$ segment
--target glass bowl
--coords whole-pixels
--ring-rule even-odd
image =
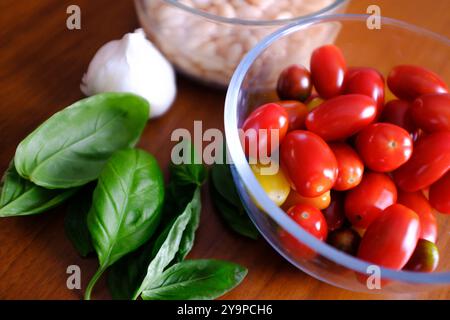
[[[257,44],[260,40],[280,27],[288,24],[296,20],[317,15],[343,12],[349,0],[250,0],[246,1],[202,0],[135,0],[139,20],[149,38],[174,65],[179,71],[206,84],[226,88],[235,69],[245,54]],[[271,61],[264,62],[270,65],[284,60],[293,61],[306,61],[307,57],[299,55],[299,48],[325,43],[332,40],[335,34],[335,29],[316,30],[315,38],[301,39],[295,39],[295,43],[285,44],[284,50],[277,50],[278,56],[269,57]],[[278,5],[283,2],[291,7],[284,9]],[[263,10],[247,3],[259,4],[260,8],[267,7]],[[241,9],[235,10],[240,5]],[[266,68],[262,64],[261,69]]]
[[[442,76],[446,82],[450,84],[450,39],[398,20],[381,18],[381,29],[368,29],[366,22],[369,16],[344,14],[308,18],[282,28],[264,39],[248,53],[236,70],[229,86],[226,99],[224,119],[227,144],[234,181],[244,205],[254,223],[267,241],[285,258],[299,269],[316,278],[333,285],[355,291],[368,292],[402,292],[425,291],[441,286],[450,284],[450,236],[449,227],[450,215],[438,214],[439,230],[437,245],[440,252],[440,262],[436,272],[430,273],[398,271],[381,267],[374,273],[373,265],[337,250],[309,234],[295,223],[278,207],[269,199],[256,179],[247,161],[241,146],[238,130],[247,116],[254,108],[263,103],[277,100],[275,92],[275,82],[268,83],[265,70],[260,70],[260,63],[267,56],[276,55],[281,43],[300,37],[308,38],[315,33],[314,29],[331,28],[339,31],[333,43],[342,49],[349,66],[369,66],[377,69],[386,75],[391,68],[398,64],[417,64],[433,70]],[[304,244],[318,254],[314,258],[306,259],[293,255],[283,247],[278,236],[280,228],[286,230]],[[358,280],[357,273],[377,275],[378,270],[383,279],[381,289],[366,282]],[[268,68],[276,75],[291,62],[286,61],[282,63],[272,63]],[[301,48],[303,55],[309,56],[313,50],[322,44],[315,43],[307,48]]]

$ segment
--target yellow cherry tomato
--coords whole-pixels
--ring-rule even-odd
[[[301,195],[296,192],[297,191],[292,190],[289,195],[284,204],[283,203],[283,208],[287,210],[291,207],[298,204],[303,204],[310,205],[320,210],[322,210],[326,208],[330,205],[331,199],[330,195],[330,191],[328,191],[317,197],[310,198],[301,196]]]
[[[311,111],[317,107],[325,101],[323,99],[319,97],[314,97],[307,105],[308,112],[309,111]]]
[[[291,189],[290,184],[280,167],[275,174],[265,174],[260,170],[265,166],[259,165],[251,165],[252,170],[255,176],[268,196],[277,206],[281,206],[287,198],[289,194]]]

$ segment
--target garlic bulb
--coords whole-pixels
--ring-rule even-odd
[[[165,113],[169,108],[175,99],[176,93],[175,73],[173,67],[145,36],[143,29],[139,29],[132,33],[126,34],[122,39],[109,42],[100,48],[95,55],[82,79],[81,88],[82,92],[88,96],[103,92],[129,92],[137,94],[147,99],[151,107],[150,114],[150,118],[158,117]]]

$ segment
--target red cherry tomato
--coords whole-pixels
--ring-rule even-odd
[[[330,148],[331,148],[336,158],[338,165],[338,176],[336,181],[333,187],[333,189],[341,191],[347,190],[356,187],[361,181],[363,174],[364,170],[364,166],[362,161],[356,152],[348,145],[344,143],[336,143],[330,144]]]
[[[240,136],[246,155],[255,158],[259,158],[260,155],[265,155],[269,156],[279,146],[279,142],[283,140],[287,132],[289,123],[288,120],[288,114],[284,108],[277,104],[273,103],[269,103],[259,107],[252,112],[245,121],[242,127],[244,133],[244,137]],[[272,146],[271,132],[277,131],[279,138]]]
[[[362,238],[358,252],[358,258],[362,259],[381,266],[398,270],[402,269],[411,257],[418,241],[420,232],[420,225],[419,218],[415,212],[404,206],[399,204],[395,204],[383,210],[383,212],[369,227]]]
[[[277,86],[277,93],[280,99],[285,100],[296,100],[305,101],[310,96],[312,89],[312,85],[310,73],[307,69],[302,66],[298,65],[292,65],[283,70],[280,75],[278,79]]]
[[[446,174],[432,185],[431,186],[429,192],[429,200],[432,207],[442,213],[450,214],[450,170]]]
[[[331,199],[330,203],[328,207],[322,210],[324,216],[327,223],[328,229],[329,231],[333,231],[342,227],[345,221],[344,202],[344,194],[340,192],[332,191],[331,194]]]
[[[414,102],[411,108],[411,116],[416,126],[427,132],[450,131],[450,94],[429,94],[418,97]]]
[[[422,95],[430,93],[447,93],[448,89],[445,83],[438,75],[431,71],[422,67],[411,65],[400,65],[393,68],[389,74],[387,80],[388,87],[394,95],[401,99],[409,100],[413,100]]]
[[[419,217],[421,227],[420,238],[425,239],[431,242],[435,243],[437,238],[437,224],[436,217],[428,201],[425,197],[421,191],[414,192],[410,193],[408,192],[400,191],[398,194],[398,198],[397,203],[401,204],[407,207],[415,212]]]
[[[325,99],[331,98],[340,94],[343,85],[346,68],[346,63],[343,55],[340,49],[333,45],[326,45],[316,49],[312,54],[310,65],[312,80],[315,88],[321,97]]]
[[[380,172],[388,172],[396,169],[408,161],[412,154],[413,150],[413,142],[407,131],[400,127],[389,123],[376,123],[368,126],[359,132],[356,141],[356,147],[366,166],[372,170]]]
[[[343,94],[361,94],[366,95],[370,97],[376,102],[377,106],[377,114],[380,115],[383,108],[384,102],[384,79],[380,73],[376,70],[371,68],[354,67],[348,69],[346,73],[343,88]]]
[[[287,211],[287,213],[298,225],[318,239],[322,241],[326,240],[328,232],[327,223],[320,210],[308,205],[300,204],[294,206]],[[280,230],[280,237],[281,241],[286,248],[288,250],[297,257],[306,258],[311,258],[315,256],[315,252],[311,249],[299,241],[293,236],[284,230]]]
[[[281,162],[296,191],[301,195],[305,197],[316,197],[326,192],[331,189],[337,177],[337,162],[333,153],[327,144],[318,136],[311,132],[300,130],[296,130],[288,133],[281,144]]]
[[[420,138],[414,146],[414,153],[409,161],[394,172],[394,179],[399,188],[405,191],[412,192],[427,188],[445,174],[450,167],[450,132],[437,132]]]
[[[347,138],[356,133],[374,120],[377,108],[374,100],[364,95],[356,94],[349,94],[340,96],[327,100],[310,112],[307,117],[305,122],[307,129],[317,134],[327,141],[339,140]]]
[[[397,198],[397,190],[392,180],[386,174],[369,172],[364,174],[362,181],[357,187],[349,191],[348,192],[345,199],[345,214],[354,227],[365,229],[381,214],[383,210],[396,202]]]
[[[304,124],[308,111],[306,105],[298,101],[290,100],[285,100],[281,101],[274,102],[283,107],[287,111],[288,115],[289,126],[288,130],[290,131],[298,129],[302,129],[306,126]]]
[[[413,132],[415,130],[415,126],[409,113],[411,103],[407,101],[403,100],[390,100],[384,107],[380,119],[381,122],[391,123],[403,128],[409,132]]]

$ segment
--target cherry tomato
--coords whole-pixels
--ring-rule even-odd
[[[279,141],[282,141],[287,132],[289,123],[288,118],[288,114],[284,108],[277,104],[273,103],[269,103],[259,107],[252,112],[245,121],[242,127],[245,136],[240,138],[241,139],[246,155],[254,158],[258,158],[262,155],[266,155],[269,156],[279,145]],[[271,132],[277,131],[279,138],[277,142],[272,144]]]
[[[343,94],[361,94],[366,95],[370,97],[376,102],[377,106],[377,114],[380,115],[383,108],[384,102],[384,79],[380,73],[376,70],[371,68],[353,67],[347,70],[345,77],[343,88]]]
[[[389,88],[398,98],[408,100],[413,100],[424,94],[433,93],[447,93],[448,89],[445,83],[438,75],[431,71],[422,67],[413,65],[400,65],[393,68],[388,75],[387,82]]]
[[[251,168],[257,179],[268,196],[277,206],[281,206],[287,198],[291,190],[289,182],[280,168],[275,174],[271,175],[265,174],[261,171],[262,165],[251,165]]]
[[[403,100],[390,100],[384,107],[379,121],[393,124],[401,127],[409,132],[414,132],[415,126],[413,122],[409,112],[411,104],[410,102]]]
[[[314,50],[311,57],[310,67],[312,79],[315,88],[321,97],[326,99],[331,98],[340,94],[343,85],[346,69],[346,63],[343,55],[340,49],[333,45],[325,45]]]
[[[418,97],[414,102],[411,108],[411,116],[416,126],[427,132],[450,131],[450,94],[429,94]]]
[[[319,97],[316,97],[312,99],[307,103],[307,107],[308,111],[311,111],[316,108],[324,102],[324,100],[323,99]]]
[[[443,176],[450,167],[450,132],[436,132],[421,138],[417,141],[414,147],[414,153],[409,161],[394,172],[394,179],[399,188],[409,192],[417,191],[426,188]]]
[[[350,228],[342,229],[333,231],[329,234],[327,242],[332,246],[351,255],[357,255],[358,249],[361,239],[360,235],[354,230]]]
[[[333,153],[327,144],[317,135],[311,132],[300,130],[296,130],[288,133],[281,144],[281,162],[295,190],[301,195],[305,197],[316,197],[331,189],[337,177],[337,162]]]
[[[413,150],[413,142],[407,131],[400,127],[389,123],[376,123],[368,126],[359,132],[356,141],[356,147],[366,166],[372,170],[380,172],[388,172],[396,169],[408,161],[412,154]]]
[[[308,113],[308,109],[306,105],[298,101],[290,100],[286,100],[284,101],[280,101],[274,102],[287,110],[289,126],[288,129],[290,131],[298,129],[302,129],[306,126],[304,125],[306,117]]]
[[[304,101],[310,96],[312,89],[312,85],[310,72],[302,66],[298,65],[292,65],[283,70],[280,75],[278,79],[277,86],[277,93],[280,99],[285,100],[295,100]]]
[[[342,227],[345,221],[344,202],[344,194],[340,192],[332,191],[330,195],[331,200],[329,206],[322,210],[322,212],[327,222],[328,228],[329,231],[333,231]]]
[[[364,95],[356,94],[349,94],[340,96],[327,100],[308,114],[305,124],[308,129],[317,134],[327,141],[331,141],[348,138],[369,124],[375,119],[376,113],[376,104],[372,99]]]
[[[433,272],[437,268],[439,261],[439,253],[438,249],[434,243],[423,239],[419,239],[413,254],[403,269],[418,272]]]
[[[356,152],[348,145],[344,143],[336,143],[330,144],[330,148],[331,148],[336,158],[338,165],[338,176],[336,181],[333,187],[333,189],[341,191],[348,190],[353,188],[357,186],[361,181],[364,171],[364,167],[363,163],[361,159]]]
[[[346,216],[353,226],[365,229],[381,214],[383,210],[396,202],[397,198],[397,190],[393,182],[388,175],[381,173],[368,172],[364,174],[362,181],[357,187],[349,191],[348,192],[345,199],[345,212]]]
[[[437,222],[436,217],[428,201],[425,197],[421,191],[414,192],[410,193],[408,192],[400,191],[398,194],[398,198],[397,203],[401,204],[407,207],[415,212],[419,217],[421,227],[420,238],[425,239],[434,243],[436,242],[438,230]]]
[[[283,208],[289,209],[291,207],[297,204],[304,204],[312,206],[320,210],[327,208],[329,205],[331,200],[330,195],[330,191],[328,191],[316,197],[311,198],[309,197],[304,197],[300,195],[300,194],[293,190],[290,193],[283,206]]]
[[[413,253],[419,238],[420,228],[420,224],[419,219],[416,213],[410,209],[400,204],[394,204],[384,210],[382,214],[369,226],[362,239],[359,247],[358,254],[359,258],[381,266],[398,270],[402,269],[411,257]]]
[[[429,192],[429,199],[431,206],[440,212],[446,214],[450,214],[450,170],[445,175],[433,184],[431,186]]]
[[[298,225],[318,239],[322,241],[326,240],[328,232],[327,225],[325,219],[320,211],[312,206],[299,204],[289,209],[287,213]],[[311,249],[299,241],[293,236],[284,230],[280,230],[280,238],[286,249],[288,250],[297,257],[304,258],[311,258],[315,256],[315,252]]]

